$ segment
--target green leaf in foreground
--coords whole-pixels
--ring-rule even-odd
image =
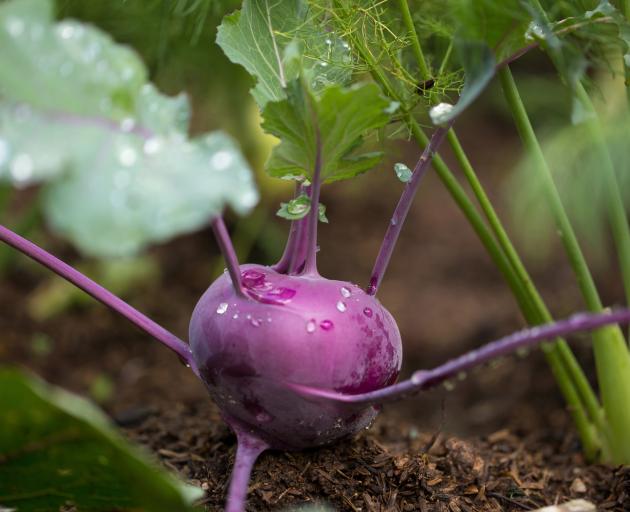
[[[307,0],[245,0],[241,10],[225,17],[218,30],[217,42],[231,61],[243,66],[258,82],[251,92],[261,109],[268,103],[286,98],[285,87],[301,74],[308,76],[312,87],[317,90],[333,83],[345,83],[349,79],[351,58],[348,44],[333,33],[325,30],[310,10]]]
[[[181,483],[145,459],[141,452],[124,441],[113,429],[104,415],[94,406],[84,399],[59,389],[51,388],[35,378],[27,376],[16,370],[2,369],[0,373],[0,474],[0,508],[16,509],[22,512],[59,510],[61,506],[73,505],[80,511],[143,510],[157,512],[191,511],[191,501],[202,497],[202,490]]]
[[[106,34],[94,27],[74,21],[55,22],[52,18],[52,0],[12,0],[0,5],[0,116],[0,181],[7,180],[20,187],[45,181],[44,208],[47,219],[84,253],[99,257],[126,256],[141,250],[145,245],[198,229],[229,205],[241,214],[248,212],[257,202],[258,196],[249,166],[232,140],[220,132],[188,139],[189,109],[185,96],[167,97],[146,80],[146,69],[137,55],[127,47],[117,44]]]
[[[381,160],[382,152],[357,153],[357,148],[362,144],[364,135],[385,125],[391,117],[391,102],[382,96],[376,83],[362,84],[346,88],[338,85],[329,86],[318,95],[314,95],[297,80],[290,84],[287,90],[288,98],[282,101],[268,104],[263,113],[263,128],[269,133],[281,139],[281,143],[275,147],[267,164],[267,170],[270,175],[283,178],[293,176],[311,179],[314,167],[316,151],[316,130],[320,132],[322,151],[322,178],[324,183],[351,178],[372,168]]]

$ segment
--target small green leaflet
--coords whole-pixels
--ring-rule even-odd
[[[313,89],[318,90],[332,83],[346,83],[350,76],[351,57],[348,44],[333,33],[323,30],[321,24],[313,18],[306,0],[245,0],[241,10],[225,17],[218,30],[217,42],[231,61],[241,65],[258,81],[251,94],[262,109],[268,102],[286,99],[285,89],[288,83],[300,75],[307,76]]]
[[[403,163],[394,163],[394,171],[397,177],[401,182],[405,183],[409,182],[413,174],[409,167]]]
[[[181,233],[196,230],[229,205],[240,214],[248,212],[257,202],[258,196],[249,167],[232,139],[219,132],[188,139],[190,109],[186,96],[167,97],[147,81],[147,72],[139,57],[127,47],[117,44],[106,34],[94,27],[74,21],[53,22],[51,0],[11,0],[0,5],[0,117],[0,179],[21,187],[44,181],[44,212],[50,223],[72,241],[83,253],[98,257],[126,256],[138,252],[150,243],[163,241]]]
[[[276,213],[279,217],[291,220],[298,220],[307,216],[311,209],[311,198],[305,194],[303,194],[285,203],[281,203],[280,208]],[[319,202],[318,217],[320,222],[328,223],[328,220],[325,214],[326,210],[326,206]]]
[[[377,85],[372,83],[345,87],[338,85],[329,86],[316,96],[310,92],[298,79],[287,85],[288,98],[282,101],[268,104],[263,112],[263,128],[269,133],[281,139],[281,143],[275,147],[267,164],[267,170],[270,175],[283,178],[294,176],[312,179],[317,149],[316,136],[316,125],[321,136],[322,158],[322,181],[329,182],[351,178],[372,168],[381,160],[382,152],[356,153],[356,149],[362,144],[364,134],[385,125],[390,118],[391,102],[382,96]]]
[[[148,510],[156,512],[181,512],[194,510],[191,505],[193,501],[202,497],[203,491],[180,482],[148,460],[145,454],[125,441],[113,428],[102,412],[85,399],[56,388],[51,388],[41,381],[13,369],[0,369],[0,476],[0,509],[15,509],[21,512],[37,512],[45,510],[58,510],[71,503],[77,510],[93,512]]]

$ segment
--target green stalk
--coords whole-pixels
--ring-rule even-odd
[[[526,318],[532,318],[534,307],[517,278],[516,273],[471,201],[446,164],[439,155],[435,155],[433,162],[434,169],[486,249],[494,263],[506,280],[521,310]],[[575,385],[558,355],[554,353],[549,356],[550,366],[567,404],[581,439],[585,454],[589,458],[593,458],[600,445],[600,442],[587,416],[584,405],[575,389]],[[403,104],[402,99],[390,83],[381,67],[374,59],[371,53],[351,31],[348,36],[352,44],[361,57],[368,65],[371,75],[389,97]],[[428,138],[411,114],[407,112],[403,118],[418,145],[423,148],[428,144]],[[335,0],[335,4],[340,10],[346,11],[340,0]]]
[[[422,81],[427,80],[431,77],[431,73],[425,59],[413,21],[407,0],[399,0],[399,4],[404,24],[408,32],[411,39],[412,47],[419,69]]]
[[[533,306],[533,314],[524,316],[530,325],[548,323],[554,320],[512,243],[494,208],[478,178],[454,130],[452,128],[447,135],[450,145],[461,168],[490,225],[499,244],[514,270],[520,286],[525,292]],[[567,343],[563,339],[559,339],[553,344],[544,344],[542,348],[549,363],[553,367],[561,359],[571,377],[592,421],[600,428],[603,426],[600,404],[588,380]]]
[[[605,441],[603,457],[614,463],[630,463],[630,457],[630,361],[630,355],[619,326],[601,328],[593,333],[593,344],[599,384],[606,422],[606,427],[603,436]],[[566,252],[589,310],[596,312],[602,311],[603,307],[587,264],[561,200],[550,171],[508,66],[498,72],[504,93],[516,123],[517,128],[527,150],[533,157],[553,215]]]

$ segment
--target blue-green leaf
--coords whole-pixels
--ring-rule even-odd
[[[129,255],[142,249],[145,245],[198,229],[229,205],[242,215],[257,202],[257,192],[247,163],[232,140],[220,132],[188,139],[190,108],[185,96],[166,97],[147,81],[147,72],[139,57],[129,48],[119,45],[97,28],[74,21],[53,22],[51,0],[12,0],[0,5],[0,114],[0,181],[7,180],[20,187],[45,181],[44,210],[49,221],[84,253],[100,257]]]

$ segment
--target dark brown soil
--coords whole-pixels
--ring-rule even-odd
[[[575,435],[549,371],[537,352],[523,359],[509,358],[496,365],[472,373],[452,391],[441,389],[385,409],[376,424],[357,438],[329,448],[299,453],[267,453],[258,462],[251,482],[249,509],[263,511],[316,502],[331,505],[335,510],[362,511],[408,510],[447,511],[531,510],[571,498],[584,498],[595,502],[601,510],[630,510],[630,468],[585,465]],[[208,510],[221,510],[236,442],[205,393],[202,385],[166,350],[100,306],[69,310],[41,324],[30,320],[26,312],[28,295],[49,275],[23,261],[0,285],[0,361],[26,366],[52,382],[88,396],[97,382],[104,379],[113,384],[113,394],[101,397],[104,407],[132,439],[148,447],[166,465],[208,492],[204,502]],[[379,297],[398,320],[405,341],[406,363],[402,376],[417,368],[428,367],[523,325],[510,294],[467,225],[434,176],[429,176],[421,191]],[[334,223],[322,228],[320,266],[323,275],[364,283],[399,191],[389,175],[375,173],[353,184],[342,184],[324,198]],[[208,231],[168,244],[154,252],[164,273],[161,280],[132,293],[132,304],[184,338],[193,304],[209,284],[215,249]],[[562,316],[581,307],[565,262],[557,258],[533,269],[555,314]],[[475,134],[475,140],[493,139],[503,152],[491,156],[507,167],[515,141],[495,122],[496,132]],[[615,271],[598,274],[607,304],[620,297]],[[498,198],[503,175],[499,170],[484,174],[492,196]],[[34,350],[33,339],[43,334],[50,338],[52,351],[47,357]],[[73,260],[67,247],[48,239],[47,248]],[[587,340],[575,346],[587,368],[590,363]],[[479,159],[478,166],[496,168],[491,161]],[[472,143],[472,153],[489,154]]]

